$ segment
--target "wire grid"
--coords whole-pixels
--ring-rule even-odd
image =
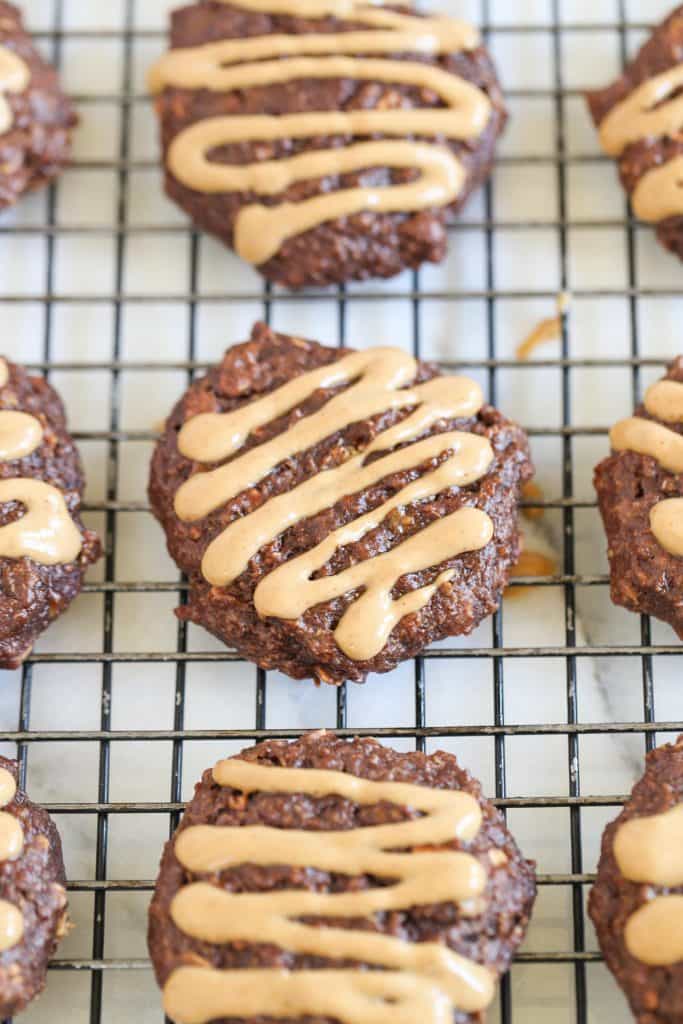
[[[554,105],[556,132],[553,156],[503,157],[501,164],[550,163],[557,174],[559,217],[511,223],[494,219],[491,185],[486,188],[485,219],[455,225],[452,232],[477,231],[485,235],[487,278],[484,290],[422,290],[418,271],[410,288],[390,293],[411,302],[413,352],[421,355],[421,304],[437,299],[485,300],[489,348],[486,359],[456,363],[486,371],[491,402],[496,403],[499,370],[520,364],[496,356],[496,302],[507,297],[555,299],[554,289],[504,290],[496,288],[494,254],[497,228],[548,228],[557,232],[561,259],[561,289],[568,288],[567,229],[617,226],[626,232],[629,276],[627,289],[574,289],[575,295],[628,297],[630,322],[630,358],[570,358],[566,322],[563,326],[561,358],[537,358],[532,366],[554,368],[561,374],[561,427],[530,430],[531,435],[558,437],[562,447],[562,492],[560,498],[530,503],[535,507],[559,510],[565,542],[562,569],[556,576],[516,580],[512,586],[562,587],[564,594],[564,643],[539,647],[505,647],[502,610],[491,618],[490,644],[475,648],[439,647],[426,651],[414,664],[414,726],[347,730],[347,691],[344,685],[337,692],[336,723],[341,735],[371,735],[387,740],[412,740],[422,750],[429,739],[465,736],[493,737],[496,801],[501,808],[566,808],[570,816],[571,872],[541,875],[540,885],[571,888],[573,941],[567,950],[521,953],[517,962],[532,964],[569,964],[573,973],[572,1018],[579,1024],[588,1022],[587,965],[600,957],[586,948],[584,896],[593,876],[583,869],[581,810],[619,805],[624,795],[592,796],[582,794],[578,738],[590,734],[641,734],[648,750],[655,744],[656,732],[683,731],[683,722],[656,721],[652,658],[683,654],[679,644],[653,644],[649,618],[641,617],[641,644],[597,646],[577,643],[575,608],[578,587],[605,586],[606,576],[579,574],[575,564],[575,511],[595,508],[595,502],[574,497],[573,438],[604,434],[604,428],[571,424],[571,370],[578,367],[621,367],[630,370],[634,402],[639,394],[641,368],[665,363],[664,359],[640,356],[638,302],[643,296],[676,294],[674,287],[638,288],[634,224],[625,203],[623,218],[576,222],[569,217],[567,177],[569,167],[589,158],[567,154],[566,103],[578,90],[563,88],[562,32],[618,31],[625,60],[628,33],[647,26],[627,20],[626,0],[618,0],[619,20],[598,25],[574,24],[561,17],[560,0],[552,0],[552,21],[541,25],[491,24],[489,0],[481,0],[481,22],[485,36],[545,31],[551,37],[554,80],[550,89],[508,90],[512,97],[550,96]],[[238,741],[245,745],[270,736],[295,737],[297,729],[266,729],[268,674],[257,668],[253,728],[186,730],[186,666],[202,661],[219,666],[239,659],[231,652],[189,650],[187,625],[178,624],[176,654],[164,652],[117,652],[113,641],[117,594],[177,592],[185,600],[185,585],[172,582],[127,582],[116,578],[117,514],[147,510],[146,503],[123,500],[118,492],[121,444],[131,441],[151,441],[153,433],[121,429],[121,372],[185,371],[188,382],[201,366],[197,359],[197,304],[218,298],[198,292],[198,235],[188,227],[190,254],[187,290],[181,294],[155,296],[132,293],[125,288],[126,240],[133,233],[178,233],[177,225],[127,226],[130,172],[154,164],[130,158],[131,111],[147,98],[134,92],[133,41],[141,36],[158,37],[160,33],[134,30],[136,0],[124,0],[125,20],[121,31],[65,30],[63,0],[54,0],[53,26],[38,33],[59,66],[65,39],[111,36],[122,41],[121,93],[76,96],[81,105],[108,100],[120,109],[118,153],[114,160],[77,162],[77,169],[108,169],[116,173],[115,284],[112,294],[96,297],[113,308],[111,358],[103,362],[54,362],[53,357],[53,305],[55,301],[55,242],[63,234],[111,234],[112,227],[58,225],[55,213],[58,184],[49,190],[46,224],[0,227],[2,234],[45,236],[47,268],[43,294],[30,296],[45,305],[43,358],[32,365],[38,370],[106,371],[112,375],[107,430],[80,432],[77,438],[107,444],[106,498],[85,508],[104,515],[105,580],[88,584],[85,591],[103,595],[102,652],[37,653],[23,666],[18,729],[0,733],[0,740],[17,743],[23,781],[31,747],[37,743],[88,741],[99,745],[97,801],[49,804],[51,812],[95,816],[97,821],[95,879],[69,882],[70,892],[94,894],[91,958],[54,960],[52,971],[90,971],[89,1021],[98,1024],[103,1018],[103,980],[107,972],[148,967],[146,960],[105,958],[105,932],[109,893],[152,890],[152,881],[123,881],[108,879],[108,843],[111,815],[168,813],[172,833],[181,811],[184,742],[190,740]],[[101,665],[101,716],[98,730],[64,731],[30,727],[34,665],[84,662]],[[483,659],[492,663],[494,717],[491,726],[427,726],[425,663],[431,659]],[[642,718],[625,722],[581,723],[578,709],[577,658],[612,655],[639,659],[642,667]],[[175,704],[172,730],[112,730],[112,671],[119,664],[171,663],[175,665]],[[508,658],[562,658],[566,667],[566,723],[513,726],[505,719],[505,671]],[[131,362],[122,358],[122,305],[156,301],[188,303],[189,321],[185,361]],[[506,779],[506,738],[517,736],[565,737],[569,786],[567,797],[509,797]],[[168,802],[117,802],[110,799],[111,744],[124,741],[171,741],[172,753]],[[339,345],[347,343],[347,309],[357,296],[341,287],[333,296],[337,306]],[[275,294],[267,284],[261,291],[230,295],[228,302],[260,300],[266,321],[270,322]],[[514,1020],[512,987],[507,977],[502,982],[499,1013],[502,1024]],[[86,303],[92,296],[59,292],[59,303]],[[364,301],[381,301],[386,293],[379,287],[361,293]],[[330,292],[305,294],[308,302],[329,301]],[[2,293],[2,303],[23,303],[27,297]],[[278,304],[303,298],[277,293]]]

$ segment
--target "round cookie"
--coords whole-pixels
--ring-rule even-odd
[[[3,1019],[11,1017],[25,1008],[44,988],[48,963],[67,927],[67,900],[61,842],[55,824],[45,810],[31,802],[17,786],[18,767],[16,762],[0,756],[0,1014]]]
[[[589,910],[606,962],[629,1001],[638,1024],[678,1024],[683,1018],[683,823],[683,735],[677,742],[654,750],[648,755],[645,775],[633,788],[630,799],[617,819],[605,829],[596,883],[590,893]]]
[[[87,567],[99,559],[101,551],[97,537],[83,526],[80,515],[84,479],[77,449],[66,428],[65,412],[57,394],[43,378],[29,376],[24,369],[0,358],[0,668],[15,669],[30,654],[36,639],[69,605],[80,592]]]
[[[168,1014],[178,1024],[231,1021],[252,1022],[266,1018],[361,1024],[370,999],[375,1021],[480,1022],[495,993],[495,980],[506,970],[525,933],[535,894],[534,866],[522,857],[499,812],[482,796],[479,784],[448,754],[399,753],[370,739],[343,740],[320,731],[291,743],[271,739],[219,764],[203,776],[175,834],[165,848],[149,917],[149,948]]]
[[[289,0],[207,0],[174,11],[171,23],[171,51],[155,65],[149,78],[160,122],[167,191],[197,225],[222,239],[270,280],[291,288],[328,285],[373,277],[389,277],[427,261],[440,262],[447,250],[446,224],[490,174],[496,143],[507,117],[495,69],[476,29],[453,18],[420,16],[409,5],[390,8],[361,0],[309,0],[303,5]]]
[[[683,638],[683,472],[683,357],[679,357],[669,365],[665,377],[647,390],[644,403],[636,409],[635,415],[615,425],[610,434],[612,453],[596,467],[594,481],[607,538],[612,601],[632,611],[651,614],[669,623],[679,636]]]
[[[519,552],[517,513],[520,484],[532,474],[527,441],[522,430],[485,404],[478,385],[464,377],[440,377],[436,369],[396,349],[332,349],[256,325],[250,341],[227,351],[221,364],[191,386],[172,412],[152,459],[150,489],[151,506],[166,532],[169,551],[190,581],[188,602],[177,614],[202,626],[260,666],[336,684],[346,680],[362,681],[369,672],[385,672],[446,636],[467,633],[496,608]]]
[[[628,196],[635,216],[655,226],[658,239],[663,246],[683,260],[683,195],[679,186],[683,169],[683,140],[680,129],[680,92],[683,81],[682,45],[683,41],[683,5],[679,5],[652,33],[618,79],[607,87],[587,93],[587,102],[605,152],[617,161],[621,182]]]
[[[43,59],[25,30],[19,10],[9,3],[0,0],[0,209],[12,205],[25,193],[41,187],[58,175],[70,158],[72,133],[78,120],[71,102],[61,91],[56,71]]]

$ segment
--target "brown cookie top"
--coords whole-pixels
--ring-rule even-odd
[[[56,176],[70,157],[72,131],[77,123],[77,117],[71,104],[61,90],[56,72],[39,53],[25,29],[18,8],[0,0],[0,208],[11,205],[25,192],[40,187]]]
[[[221,365],[193,385],[171,415],[152,462],[150,493],[153,509],[165,528],[171,554],[190,578],[190,598],[184,612],[263,665],[332,682],[364,678],[368,671],[386,671],[437,637],[468,630],[495,607],[519,548],[515,512],[520,484],[531,472],[526,439],[521,431],[485,404],[479,386],[466,378],[444,376],[398,349],[339,350],[275,333],[257,324],[251,341],[228,351]]]
[[[67,902],[61,844],[57,829],[46,811],[32,803],[22,791],[17,789],[18,767],[16,762],[0,756],[0,1013],[4,1019],[21,1011],[44,987],[48,960],[54,952],[67,924]]]
[[[652,34],[618,80],[606,88],[587,93],[587,100],[593,118],[600,131],[601,144],[607,153],[617,159],[622,182],[630,197],[635,215],[641,219],[656,224],[659,240],[683,259],[683,191],[679,185],[683,175],[683,141],[680,134],[683,121],[683,100],[680,95],[683,84],[683,5],[676,8]]]
[[[679,635],[683,637],[683,357],[678,357],[669,367],[665,378],[652,386],[635,415],[615,425],[610,434],[613,453],[595,468],[595,485],[607,535],[613,601],[632,610],[650,613],[670,623]]]
[[[524,934],[535,893],[533,865],[523,860],[499,813],[482,797],[479,785],[447,754],[400,754],[372,740],[343,741],[328,733],[313,733],[293,743],[267,741],[217,765],[203,777],[173,839],[166,846],[150,912],[149,947],[168,1013],[175,1021],[254,1021],[266,1018],[361,1024],[371,1003],[378,1021],[418,1014],[427,1024],[447,1018],[461,1024],[480,1020],[493,997],[495,978],[505,971]]]
[[[597,880],[590,896],[589,909],[607,963],[627,996],[639,1024],[678,1024],[683,1015],[683,839],[683,736],[677,742],[657,749],[648,755],[645,776],[635,785],[630,799],[619,816],[604,832]]]
[[[95,535],[83,526],[80,513],[84,481],[78,452],[67,430],[63,406],[57,394],[44,379],[29,376],[23,368],[0,358],[0,667],[14,668],[29,654],[38,635],[65,609],[80,590],[85,570],[100,557],[100,545]]]
[[[149,79],[161,121],[167,189],[198,223],[222,238],[266,276],[292,287],[391,274],[445,254],[445,212],[457,209],[490,169],[495,141],[506,118],[493,68],[474,28],[453,18],[416,15],[410,7],[371,5],[359,0],[310,0],[302,6],[289,0],[202,2],[173,12],[170,52],[156,64]]]

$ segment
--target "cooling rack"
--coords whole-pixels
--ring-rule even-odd
[[[0,702],[0,741],[18,749],[23,778],[57,817],[66,843],[75,931],[51,966],[47,993],[25,1017],[26,1021],[160,1021],[159,1001],[144,953],[144,910],[163,838],[173,829],[193,782],[218,755],[270,736],[289,737],[317,725],[382,739],[399,747],[455,749],[484,782],[539,865],[541,927],[505,979],[491,1019],[507,1022],[629,1020],[601,964],[584,911],[599,834],[641,766],[644,751],[683,727],[675,683],[683,650],[668,629],[609,608],[602,535],[590,482],[590,467],[606,450],[606,432],[674,353],[680,269],[633,220],[582,114],[581,86],[609,78],[668,4],[577,0],[441,0],[441,9],[479,21],[501,68],[515,119],[494,180],[451,232],[453,253],[446,264],[389,282],[293,295],[266,286],[210,240],[200,238],[158,194],[155,131],[141,76],[164,42],[165,1],[125,0],[95,6],[86,0],[24,0],[28,20],[45,52],[60,66],[85,122],[73,169],[47,192],[0,219],[0,309],[8,354],[49,375],[65,394],[91,476],[86,516],[105,539],[106,557],[71,614],[56,626],[19,673],[9,675]],[[153,409],[166,410],[185,385],[258,318],[338,345],[394,341],[479,377],[491,399],[528,425],[546,496],[526,504],[543,513],[546,534],[560,553],[554,575],[513,581],[514,597],[470,638],[436,645],[389,680],[371,680],[361,699],[358,688],[316,691],[254,669],[169,614],[186,594],[146,513],[145,470],[154,435]],[[574,296],[559,339],[526,364],[514,358],[514,344],[565,290]],[[603,762],[627,767],[601,778]]]

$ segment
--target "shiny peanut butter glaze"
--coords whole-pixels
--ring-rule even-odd
[[[60,840],[52,820],[43,809],[32,804],[23,792],[17,788],[17,763],[0,757],[0,1011],[4,1019],[18,1013],[44,986],[48,958],[53,954],[66,922],[66,892]]]
[[[334,470],[315,477],[231,525],[207,548],[201,572],[212,585],[230,584],[265,543],[271,542],[288,526],[310,516],[392,473],[417,467],[426,459],[446,455],[446,460],[369,513],[335,531],[314,548],[279,567],[258,585],[253,599],[260,616],[296,620],[314,606],[361,590],[335,630],[335,641],[349,658],[359,661],[371,659],[383,649],[391,631],[404,616],[422,610],[440,586],[448,583],[454,572],[441,573],[431,586],[412,591],[397,600],[391,594],[402,575],[432,568],[447,559],[485,547],[493,537],[492,519],[478,509],[464,508],[422,530],[395,548],[335,575],[313,578],[340,550],[378,527],[393,510],[435,495],[449,487],[471,484],[485,475],[494,457],[489,441],[471,433],[444,433],[393,452],[388,466],[381,458],[367,465],[368,457],[417,439],[437,421],[477,415],[484,401],[479,386],[464,377],[441,377],[411,389],[418,368],[415,359],[398,349],[378,348],[348,355],[325,368],[304,374],[259,400],[231,413],[202,415],[186,422],[177,440],[181,454],[207,465],[234,454],[235,458],[220,468],[194,475],[178,491],[174,505],[181,520],[198,521],[268,475],[281,463],[361,419],[395,408],[416,409],[389,432],[383,433],[361,454]],[[319,390],[340,384],[348,386],[316,413],[301,420],[269,442],[240,455],[240,449],[253,430],[284,416]]]
[[[621,815],[605,830],[597,881],[590,898],[590,911],[608,964],[628,996],[637,1019],[642,1024],[650,1020],[670,1024],[680,1020],[683,990],[683,736],[677,742],[657,749],[648,755],[645,775],[636,785]]]
[[[455,203],[465,186],[466,170],[459,158],[439,140],[474,141],[481,137],[490,121],[492,106],[485,92],[455,74],[423,61],[390,58],[397,53],[436,56],[474,50],[480,43],[478,32],[468,24],[446,17],[420,17],[360,2],[289,4],[236,0],[230,7],[272,15],[286,14],[314,19],[335,16],[339,32],[279,33],[174,49],[155,65],[149,76],[150,91],[158,93],[167,87],[227,93],[307,80],[345,80],[412,87],[440,98],[442,107],[335,111],[325,110],[270,116],[266,114],[206,117],[182,129],[171,142],[167,155],[167,168],[182,185],[199,192],[278,196],[295,184],[331,176],[354,174],[375,167],[416,172],[411,181],[378,188],[366,186],[343,188],[292,203],[250,203],[239,210],[234,229],[234,246],[243,259],[261,266],[277,255],[285,242],[324,223],[368,211],[376,213],[413,213]],[[359,137],[385,136],[389,138],[311,151],[285,158],[231,164],[211,159],[212,150],[231,144],[313,139],[333,135]]]
[[[672,428],[683,424],[683,383],[675,380],[662,379],[650,387],[645,395],[644,408],[653,419],[637,416],[618,422],[610,433],[611,446],[617,451],[629,450],[655,458],[662,468],[673,474],[683,474],[683,435]],[[683,556],[683,498],[664,498],[650,509],[650,525],[654,535],[661,546],[675,556]],[[662,420],[672,426],[664,425],[654,420]]]
[[[0,44],[0,136],[11,129],[14,119],[12,109],[7,99],[7,94],[23,92],[28,86],[30,79],[30,69],[22,58],[7,47]]]
[[[219,824],[183,824],[165,857],[174,856],[188,879],[167,904],[170,917],[182,936],[229,951],[232,942],[247,950],[260,943],[282,950],[283,963],[244,970],[230,968],[212,958],[214,967],[193,966],[190,959],[171,969],[164,981],[164,1007],[171,1019],[181,1024],[203,1024],[228,1017],[243,1020],[264,1016],[276,1019],[315,1016],[351,1024],[397,1020],[410,1024],[418,1016],[428,1024],[476,1019],[493,998],[496,972],[439,941],[410,939],[408,930],[386,935],[386,924],[434,906],[451,908],[454,922],[468,920],[474,933],[482,914],[490,914],[491,878],[511,869],[515,855],[508,849],[480,850],[490,822],[474,792],[433,788],[400,780],[370,780],[339,770],[347,757],[359,770],[364,752],[376,755],[364,770],[380,770],[385,749],[362,740],[348,746],[319,734],[300,741],[306,751],[321,744],[336,753],[337,770],[287,766],[236,759],[220,762],[204,780],[221,803],[234,790],[254,804],[254,812],[232,826],[223,815]],[[255,882],[272,871],[281,876],[283,863],[294,877],[318,876],[319,886],[277,884],[277,890],[250,891],[218,881],[252,871]],[[319,827],[271,818],[274,827],[262,822],[258,807],[326,807]],[[150,947],[154,956],[163,865],[151,918]],[[323,886],[324,877],[348,876],[349,886]],[[371,971],[356,964],[384,969]],[[402,758],[388,750],[386,757]]]

